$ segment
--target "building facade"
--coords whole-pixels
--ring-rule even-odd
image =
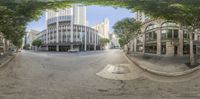
[[[129,41],[129,46],[131,46],[130,50],[134,52],[138,52],[143,53],[158,55],[171,56],[179,56],[188,55],[190,51],[189,40],[189,35],[188,31],[175,22],[163,20],[161,19],[152,20],[145,16],[144,13],[138,12],[136,14],[136,19],[137,21],[141,21],[143,24],[141,29],[142,33],[137,37],[135,38],[130,42]],[[194,49],[193,49],[195,54],[199,54],[200,52],[200,31],[197,31],[193,36],[194,42],[194,46],[193,44]]]
[[[110,35],[109,39],[110,37],[110,46],[109,44],[110,48],[120,48],[120,45],[118,41],[119,39],[117,35],[113,33],[110,33],[109,37]]]
[[[0,32],[0,52],[1,56],[2,54],[12,50],[14,49],[14,46],[11,41],[5,38],[3,34],[3,33]]]
[[[110,32],[109,27],[109,19],[105,18],[102,22],[93,26],[92,28],[96,29],[99,33],[101,37],[109,39],[109,30]]]
[[[132,40],[129,44],[129,46],[132,46],[131,49],[133,52],[137,52],[144,53],[160,55],[171,56],[179,56],[188,55],[190,51],[189,42],[189,34],[187,30],[183,28],[178,24],[171,21],[162,20],[160,19],[154,20],[146,19],[141,29],[142,33],[142,34]],[[194,41],[194,49],[193,49],[195,54],[198,54],[200,51],[199,47],[200,43],[200,34],[198,32],[193,35]]]
[[[33,45],[32,47],[32,43],[37,37],[37,33],[38,35],[39,31],[34,30],[31,30],[27,31],[24,37],[24,42],[22,46],[26,46],[29,47],[25,49],[32,49]]]
[[[94,50],[100,49],[100,44],[99,39],[100,41],[100,36],[97,30],[94,29],[87,26],[86,25],[86,7],[81,5],[73,5],[73,7],[71,8],[60,9],[56,11],[48,10],[46,13],[46,21],[47,29],[39,33],[37,38],[42,40],[43,43],[42,48],[43,50],[54,51],[60,51],[77,50],[81,51]]]

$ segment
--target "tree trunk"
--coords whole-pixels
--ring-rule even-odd
[[[19,51],[19,47],[16,47],[16,53],[20,52]]]
[[[194,44],[193,35],[194,31],[190,31],[189,33],[190,43],[190,65],[193,66],[194,66],[196,62],[195,61],[194,53],[193,48],[193,42]]]

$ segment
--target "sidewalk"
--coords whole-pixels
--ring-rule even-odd
[[[0,56],[0,67],[2,67],[12,60],[12,59],[15,55],[15,53],[5,53],[4,55]]]
[[[154,73],[166,75],[170,76],[172,76],[170,75],[175,76],[187,73],[190,71],[191,73],[194,69],[195,70],[199,69],[200,66],[194,67],[189,67],[184,63],[187,63],[189,61],[189,57],[188,56],[178,57],[167,57],[151,55],[146,55],[134,53],[134,54],[127,55],[128,57],[131,61],[139,66],[144,69]]]

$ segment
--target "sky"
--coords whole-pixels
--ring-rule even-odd
[[[110,32],[112,32],[113,31],[112,26],[118,21],[124,18],[130,17],[134,17],[134,13],[126,9],[122,8],[105,7],[99,6],[87,6],[86,10],[88,25],[91,26],[92,26],[99,23],[103,21],[103,19],[108,18],[110,22]],[[45,29],[46,28],[45,25],[45,14],[43,14],[40,18],[39,20],[31,22],[27,25],[27,30],[33,29],[39,31],[41,31]]]

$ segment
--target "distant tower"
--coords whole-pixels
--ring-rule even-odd
[[[95,29],[99,32],[101,37],[109,39],[109,30],[110,32],[109,27],[109,23],[110,25],[109,20],[108,18],[105,18],[101,23],[97,24],[94,26],[92,27]]]
[[[73,23],[74,24],[82,25],[86,25],[86,7],[82,5],[73,5],[73,7],[71,8],[58,9],[57,11],[49,10],[47,11],[46,15],[47,27],[50,24],[57,22],[65,21],[69,21]]]
[[[142,12],[138,11],[137,13],[136,11],[136,20],[138,21],[145,22],[148,18],[149,17],[145,16],[144,12]]]

